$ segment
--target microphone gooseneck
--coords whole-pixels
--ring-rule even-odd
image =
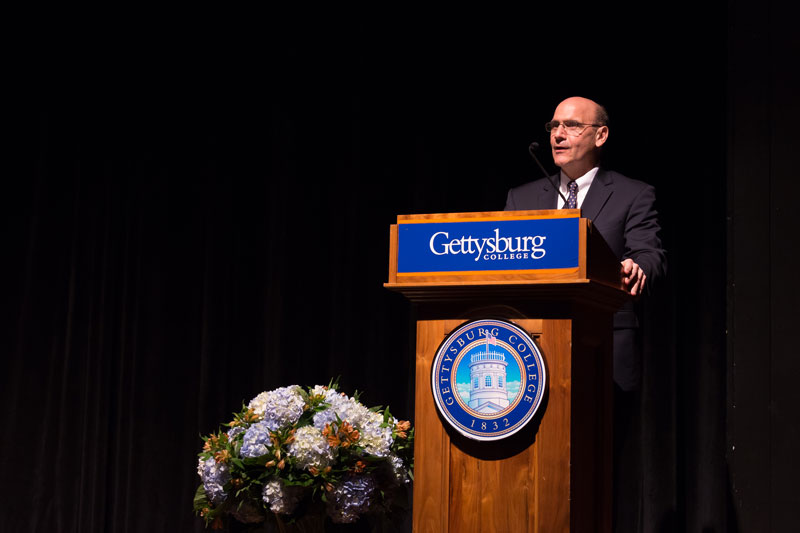
[[[540,146],[538,142],[534,141],[529,146],[529,152],[531,156],[541,170],[544,176],[550,183],[554,185],[556,191],[563,201],[565,206],[567,205],[567,200],[561,191],[558,184],[553,182],[551,178],[552,178],[543,166],[538,158],[535,153],[535,152]]]

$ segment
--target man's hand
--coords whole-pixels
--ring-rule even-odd
[[[646,276],[643,270],[632,259],[628,258],[621,262],[620,276],[623,288],[633,296],[640,296],[643,292]]]

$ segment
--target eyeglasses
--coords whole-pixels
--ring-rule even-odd
[[[600,127],[604,124],[582,123],[574,120],[558,121],[554,121],[546,122],[545,128],[548,133],[556,130],[563,125],[567,134],[571,136],[579,136],[588,126],[596,127]]]

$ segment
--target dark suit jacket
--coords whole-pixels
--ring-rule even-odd
[[[616,172],[600,169],[594,179],[581,206],[582,216],[591,219],[596,228],[619,259],[632,258],[643,270],[647,277],[645,294],[666,274],[666,258],[659,236],[660,228],[655,207],[655,192],[653,187],[642,182],[628,178]],[[614,317],[615,338],[614,349],[614,379],[625,390],[637,389],[641,377],[640,356],[636,339],[639,322],[632,302],[628,302]],[[549,179],[541,179],[509,190],[505,210],[557,209],[557,185],[561,177],[557,174]]]

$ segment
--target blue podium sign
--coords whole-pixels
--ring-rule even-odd
[[[441,221],[398,223],[398,274],[466,272],[475,271],[523,271],[574,268],[579,266],[579,217],[507,220]]]

